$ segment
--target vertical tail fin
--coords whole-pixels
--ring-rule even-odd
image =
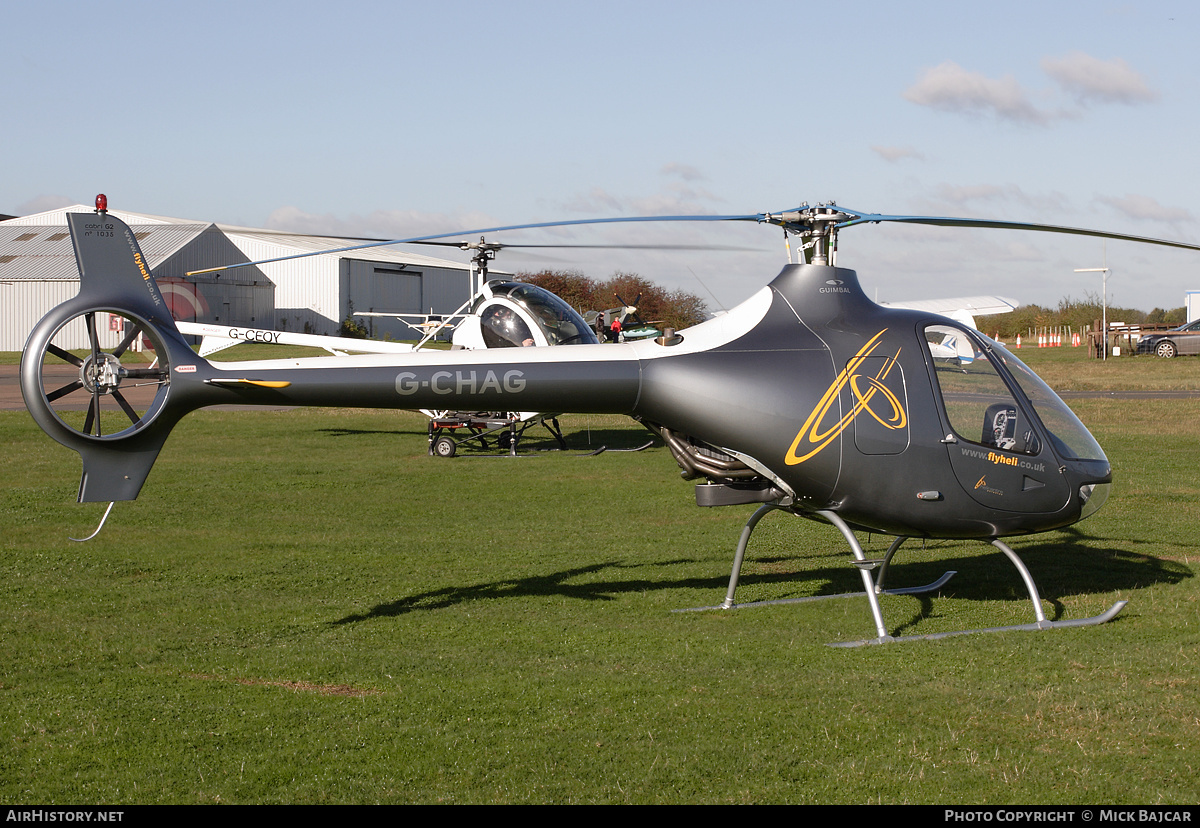
[[[99,209],[95,214],[78,213],[67,216],[81,281],[78,295],[49,312],[32,330],[21,358],[20,383],[26,406],[38,424],[51,438],[80,453],[83,463],[79,502],[135,499],[170,431],[186,409],[172,404],[171,380],[175,371],[195,371],[197,359],[178,331],[131,229],[123,222]]]

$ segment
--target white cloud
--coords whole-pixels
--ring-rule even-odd
[[[957,205],[962,205],[976,201],[992,201],[1006,199],[1011,188],[1006,188],[995,185],[958,185],[940,184],[936,191],[939,198]]]
[[[965,69],[951,60],[926,70],[918,80],[904,92],[905,99],[920,105],[947,112],[972,115],[988,115],[1011,122],[1044,125],[1066,118],[1078,117],[1079,112],[1067,106],[1048,108],[1034,104],[1035,97],[1025,90],[1011,74],[998,79]],[[1107,61],[1076,51],[1060,58],[1044,58],[1040,63],[1041,68],[1059,88],[1059,94],[1047,89],[1046,95],[1057,97],[1070,96],[1079,107],[1100,104],[1118,104],[1133,105],[1154,101],[1159,96],[1127,62],[1117,57]]]
[[[908,146],[899,147],[897,146],[892,146],[872,145],[871,150],[887,161],[894,163],[908,159],[919,160],[924,160],[924,155],[912,147]]]
[[[1157,100],[1158,94],[1148,86],[1142,77],[1120,58],[1104,61],[1076,50],[1062,58],[1044,58],[1041,62],[1042,69],[1064,89],[1075,97],[1081,104],[1102,103],[1138,104]]]
[[[625,207],[621,200],[604,189],[599,187],[593,187],[589,192],[576,194],[562,207],[567,211],[595,215],[603,213],[619,213],[624,211]]]
[[[16,207],[16,215],[21,216],[28,215],[55,210],[74,205],[77,201],[64,196],[47,194],[37,196],[21,204]]]
[[[916,104],[952,113],[992,115],[998,118],[1023,123],[1044,124],[1053,119],[1053,115],[1038,109],[1012,75],[997,79],[991,79],[979,73],[966,70],[953,61],[947,61],[937,66],[926,70],[919,80],[904,92],[904,98]]]
[[[670,176],[678,176],[684,180],[668,180],[659,191],[639,196],[617,196],[602,188],[594,187],[591,191],[574,195],[563,207],[567,211],[592,215],[608,213],[642,215],[704,215],[716,212],[711,205],[725,200],[707,189],[694,187],[688,182],[705,178],[696,169],[682,165],[670,164],[663,168],[663,173]]]
[[[1037,193],[1028,193],[1018,186],[1011,184],[1001,186],[992,184],[954,185],[944,183],[937,186],[935,190],[936,197],[942,202],[947,202],[959,209],[964,209],[973,203],[983,202],[993,205],[1000,203],[1012,203],[1020,206],[1022,210],[1043,213],[1059,214],[1069,208],[1069,199],[1059,192]]]
[[[265,223],[266,229],[281,230],[290,232],[347,237],[373,237],[389,239],[415,237],[459,231],[463,228],[480,228],[497,225],[495,218],[479,213],[456,214],[426,213],[417,211],[381,210],[362,216],[339,217],[333,214],[311,214],[291,205],[280,207],[271,212]]]
[[[658,193],[631,199],[632,210],[638,215],[663,216],[684,215],[708,215],[717,212],[706,203],[714,199],[712,195],[702,192],[697,192],[686,188],[678,192]]]
[[[693,166],[679,163],[672,162],[664,165],[661,170],[661,174],[669,176],[676,176],[686,181],[706,180],[708,178],[699,169]]]
[[[1144,195],[1130,194],[1120,198],[1103,196],[1098,196],[1097,200],[1129,218],[1164,222],[1172,224],[1195,222],[1194,216],[1187,209],[1163,205],[1152,198]]]

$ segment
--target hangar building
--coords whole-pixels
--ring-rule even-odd
[[[384,248],[373,248],[190,276],[189,271],[352,246],[355,242],[338,237],[319,237],[112,210],[108,211],[131,227],[176,319],[321,334],[336,334],[342,321],[356,312],[451,314],[470,297],[470,265]],[[47,311],[77,294],[78,274],[65,216],[69,212],[94,212],[92,207],[76,206],[0,221],[0,351],[22,351],[29,332]],[[415,339],[414,332],[398,320],[374,317],[364,321],[374,337]],[[88,347],[85,341],[67,347]]]

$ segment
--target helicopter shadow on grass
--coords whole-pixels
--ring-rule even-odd
[[[410,612],[437,610],[475,601],[557,596],[580,600],[609,601],[624,593],[640,593],[664,590],[697,590],[722,598],[728,576],[722,572],[709,577],[655,578],[618,578],[572,583],[575,578],[606,572],[613,574],[644,568],[695,567],[694,558],[629,563],[613,560],[553,572],[465,586],[451,586],[401,598],[331,622],[340,625],[403,615]],[[1177,562],[1103,545],[1100,541],[1071,528],[1041,541],[1020,545],[1018,552],[1032,573],[1043,601],[1051,603],[1050,621],[1064,617],[1064,598],[1075,595],[1098,594],[1143,588],[1155,584],[1177,584],[1194,575],[1191,569]],[[964,600],[1029,602],[1018,572],[1001,552],[980,547],[978,552],[957,542],[949,551],[961,550],[966,553],[947,557],[934,556],[933,560],[905,561],[903,546],[893,562],[886,586],[897,587],[933,582],[946,570],[957,570],[957,576],[936,595]],[[755,558],[751,549],[740,585],[739,598],[757,600],[851,593],[862,591],[862,580],[845,555],[832,552],[804,552]],[[919,595],[919,610],[893,629],[896,634],[934,615],[935,595]],[[803,561],[834,558],[836,562],[810,567]]]
[[[406,437],[423,432],[398,429],[369,429],[338,427],[317,428],[316,433],[327,434],[334,437],[359,436],[377,436],[382,435],[387,436]]]
[[[688,579],[669,581],[646,579],[612,580],[594,582],[570,583],[571,579],[608,570],[623,570],[693,564],[689,559],[632,564],[610,561],[543,574],[459,587],[448,587],[414,595],[377,605],[366,612],[350,615],[330,623],[334,626],[402,615],[414,611],[440,610],[467,602],[510,598],[558,596],[582,600],[608,601],[623,593],[638,593],[668,588],[691,587],[717,587],[719,579]]]

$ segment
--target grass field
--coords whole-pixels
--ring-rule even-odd
[[[1057,391],[1156,390],[1179,390],[1200,391],[1200,359],[1189,357],[1163,359],[1148,355],[1112,357],[1108,360],[1088,359],[1082,348],[1024,348],[1017,350],[1009,346],[1010,350],[1031,367]]]
[[[375,411],[197,412],[178,425],[138,501],[118,504],[99,538],[82,545],[67,539],[91,533],[104,506],[74,504],[79,458],[42,435],[24,412],[0,412],[3,453],[0,517],[0,801],[7,803],[735,803],[1194,804],[1200,797],[1200,587],[1195,578],[1200,520],[1200,401],[1096,401],[1071,403],[1108,452],[1116,474],[1115,495],[1096,516],[1072,529],[1013,541],[1037,578],[1048,617],[1092,616],[1120,598],[1131,602],[1116,622],[1095,628],[983,635],[846,650],[824,646],[873,634],[865,600],[710,613],[670,612],[720,602],[738,534],[752,507],[700,510],[666,450],[577,456],[591,447],[639,444],[646,433],[622,418],[564,418],[575,452],[533,452],[520,457],[428,458],[423,417]],[[917,634],[1032,620],[1018,576],[1000,554],[980,543],[909,543],[894,569],[892,584],[923,583],[952,568],[960,573],[937,597],[886,597],[882,605],[892,633]],[[755,532],[738,601],[849,591],[862,586],[832,528],[773,514]],[[1141,383],[1195,388],[1200,360],[1129,360]],[[1061,389],[1060,375],[1086,382],[1098,363],[1025,349],[1021,355]]]

